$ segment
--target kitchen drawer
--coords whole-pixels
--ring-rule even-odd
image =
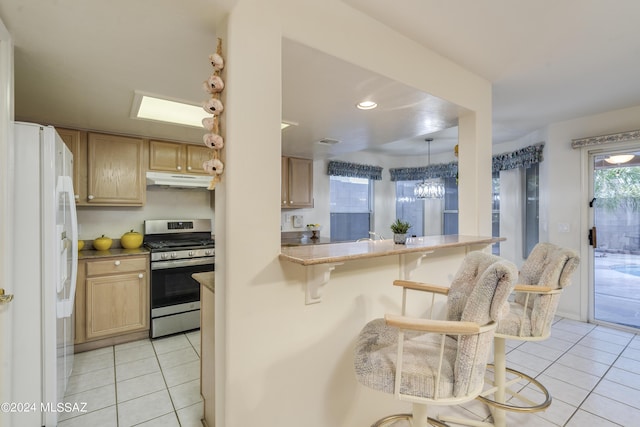
[[[87,261],[86,272],[87,276],[91,276],[107,274],[122,273],[140,271],[144,271],[147,269],[148,257],[124,257],[120,258],[113,258],[108,260],[94,261]]]

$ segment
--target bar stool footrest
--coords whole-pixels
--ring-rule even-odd
[[[404,420],[412,420],[412,414],[406,414],[397,414],[388,416],[381,419],[374,423],[371,427],[383,427],[390,426],[397,421]],[[429,424],[435,427],[450,427],[449,425],[443,422],[430,417],[428,419]]]
[[[549,407],[552,401],[550,394],[546,387],[534,378],[514,369],[506,368],[506,371],[523,379],[537,387],[545,396],[545,401],[537,405],[533,404],[529,406],[520,406],[497,402],[482,395],[478,396],[477,399],[490,406],[507,411],[530,413],[542,411]],[[510,391],[510,394],[516,397],[521,395],[517,392]],[[494,367],[494,364],[488,364],[487,367]]]

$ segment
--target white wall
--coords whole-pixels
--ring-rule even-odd
[[[475,198],[490,198],[490,176],[477,169],[489,164],[491,135],[490,130],[491,92],[489,83],[414,43],[336,0],[320,2],[239,0],[225,22],[221,34],[226,61],[226,87],[224,92],[225,174],[215,193],[216,234],[224,236],[217,245],[216,282],[216,426],[235,427],[252,425],[321,427],[368,425],[377,417],[396,409],[407,410],[409,406],[359,386],[354,378],[352,353],[355,336],[367,321],[388,311],[398,311],[399,294],[389,283],[399,276],[396,257],[349,263],[337,268],[324,292],[325,298],[322,303],[306,306],[304,300],[305,271],[303,267],[280,261],[280,169],[274,165],[280,165],[281,73],[281,38],[286,37],[446,99],[474,112],[462,125],[468,128],[461,146],[468,146],[465,162],[471,178],[464,184],[474,195],[463,216],[464,228],[473,235],[490,229],[490,209],[480,214]],[[425,264],[423,275],[432,281],[445,282],[458,266],[462,254],[458,252],[444,259],[434,258]],[[260,170],[260,191],[255,191],[256,176],[246,171]],[[388,59],[379,62],[381,51]]]
[[[603,135],[640,129],[640,106],[636,106],[552,124],[548,128],[548,150],[545,159],[541,164],[541,211],[541,223],[540,240],[551,242],[578,250],[582,257],[580,269],[574,276],[573,285],[564,292],[560,302],[559,314],[569,317],[586,321],[588,317],[590,252],[587,242],[587,231],[591,226],[588,220],[589,213],[586,175],[586,149],[571,149],[571,139]],[[561,222],[569,224],[570,229],[568,233],[560,232],[558,226]]]
[[[188,219],[213,218],[214,214],[211,202],[212,197],[209,191],[199,190],[159,189],[148,189],[145,207],[78,207],[77,212],[79,227],[79,238],[83,240],[91,240],[104,235],[118,240],[124,233],[132,230],[143,233],[143,224],[145,220],[158,219]]]
[[[586,159],[588,149],[571,149],[572,139],[604,135],[640,129],[640,106],[636,106],[556,123],[528,135],[518,140],[494,146],[494,154],[510,151],[540,142],[545,142],[543,160],[540,164],[540,241],[553,243],[573,249],[581,254],[581,264],[579,270],[574,274],[571,286],[564,291],[558,310],[559,315],[583,321],[588,320],[589,290],[589,274],[592,254],[587,243],[587,232],[592,225],[589,221],[587,169]],[[501,235],[508,237],[507,242],[501,244],[501,255],[521,266],[521,230],[520,217],[511,219],[501,217]],[[510,202],[503,206],[501,198],[501,208],[520,214],[522,207],[509,197]],[[506,172],[507,187],[500,190],[517,192],[515,177]],[[560,224],[569,224],[569,232],[560,231]]]

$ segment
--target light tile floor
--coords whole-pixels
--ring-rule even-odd
[[[76,354],[74,360],[73,372],[68,385],[65,398],[66,402],[86,403],[86,413],[77,411],[62,414],[60,427],[90,426],[101,427],[151,426],[156,427],[201,427],[203,404],[200,394],[200,330],[153,340],[147,339]]]
[[[520,342],[507,340],[507,366],[524,372],[536,378],[548,388],[553,398],[553,403],[546,411],[533,414],[508,413],[507,425],[523,427],[582,426],[599,427],[640,425],[640,335],[562,318],[557,318],[554,323],[551,338],[540,342]],[[64,414],[60,427],[81,426],[101,427],[150,426],[201,426],[202,402],[199,392],[199,363],[200,341],[199,330],[156,340],[144,340],[79,354],[75,358],[73,375],[70,380],[66,398],[67,402],[87,402],[86,414],[74,412]],[[465,405],[449,408],[438,408],[439,412],[483,420],[489,417],[486,407],[476,400]],[[531,391],[533,399],[538,391]]]
[[[544,411],[531,414],[507,412],[507,425],[522,427],[582,426],[597,427],[622,426],[627,427],[640,425],[640,335],[606,327],[556,317],[553,325],[551,338],[538,342],[521,342],[507,339],[507,367],[521,371],[537,379],[548,389],[553,399],[551,406]],[[467,404],[450,408],[441,407],[432,411],[442,414],[460,416],[477,420],[491,421],[486,406],[475,400]],[[536,402],[543,402],[543,394],[529,387],[526,395]]]

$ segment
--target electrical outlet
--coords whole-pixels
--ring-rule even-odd
[[[293,227],[296,228],[301,228],[302,226],[303,220],[303,216],[301,215],[293,215]]]

